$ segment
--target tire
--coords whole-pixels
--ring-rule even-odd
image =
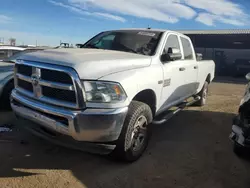
[[[205,82],[202,89],[198,94],[199,98],[200,97],[202,98],[194,104],[197,106],[204,106],[206,103],[208,92],[208,85],[209,85],[207,81],[205,81]]]
[[[10,100],[10,96],[12,89],[13,91],[14,85],[14,81],[12,80],[10,81],[9,81],[5,87],[4,87],[1,99],[1,103],[3,104],[3,109],[6,110],[11,110]]]
[[[132,101],[130,105],[129,104],[129,109],[120,135],[116,145],[116,147],[112,154],[112,156],[119,160],[130,162],[137,161],[143,153],[147,147],[149,139],[150,139],[151,133],[150,123],[152,122],[153,118],[152,112],[150,108],[147,104],[140,102],[136,101]]]
[[[242,146],[235,142],[234,141],[233,150],[234,152],[237,156],[242,157],[246,151],[246,149]]]

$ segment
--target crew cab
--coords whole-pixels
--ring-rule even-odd
[[[140,157],[146,148],[149,140],[153,123],[162,122],[154,119],[171,107],[181,105],[186,99],[193,97],[197,105],[204,105],[206,101],[208,84],[213,80],[214,76],[215,65],[213,61],[196,61],[196,55],[191,40],[186,36],[177,32],[166,30],[138,29],[125,29],[123,30],[105,31],[95,36],[77,49],[60,49],[48,50],[26,54],[20,57],[15,66],[15,88],[12,92],[11,99],[11,106],[16,115],[20,120],[20,125],[38,135],[56,143],[93,152],[112,155],[127,161],[135,161]]]

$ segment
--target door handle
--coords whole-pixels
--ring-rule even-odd
[[[183,67],[179,68],[179,71],[183,71],[187,70]]]
[[[194,66],[194,69],[198,69],[198,66]]]

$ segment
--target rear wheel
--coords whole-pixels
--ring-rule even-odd
[[[132,162],[136,160],[142,155],[146,148],[151,134],[150,123],[151,123],[153,118],[151,109],[150,108],[147,104],[140,102],[136,101],[132,101],[129,107],[128,113],[124,123],[122,131],[118,140],[117,143],[115,150],[113,151],[113,155],[118,159],[130,162]]]
[[[202,89],[198,94],[198,96],[201,98],[198,102],[197,100],[196,106],[204,106],[206,103],[207,98],[208,94],[208,83],[206,80],[205,82]]]

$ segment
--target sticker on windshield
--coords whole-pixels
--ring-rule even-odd
[[[155,35],[155,33],[145,32],[140,32],[137,34],[141,35],[154,37]]]

